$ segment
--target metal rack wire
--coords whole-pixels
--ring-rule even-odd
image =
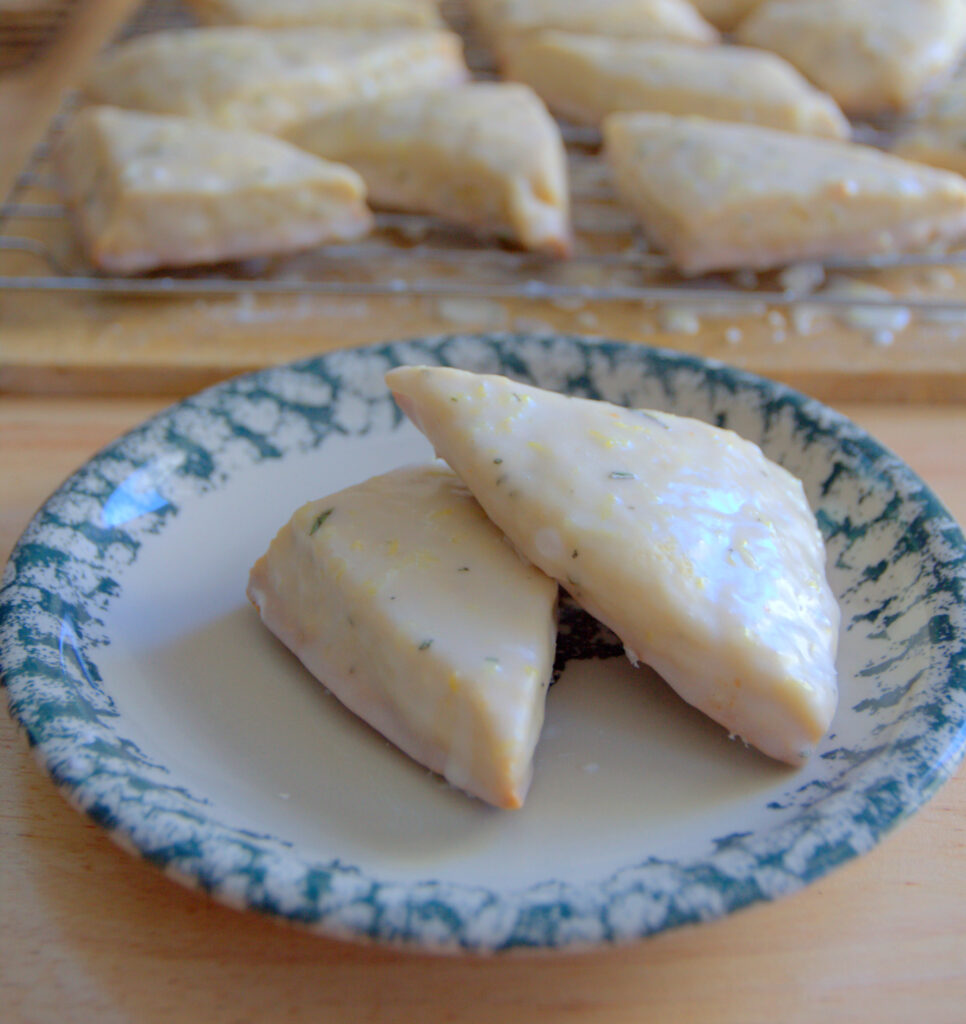
[[[777,273],[713,275],[697,279],[682,278],[661,254],[650,251],[631,217],[615,203],[597,150],[599,140],[595,131],[562,125],[568,150],[576,244],[574,258],[564,261],[510,250],[421,215],[378,213],[375,233],[360,243],[327,246],[302,255],[130,278],[94,273],[74,243],[67,209],[57,200],[49,157],[76,101],[69,99],[19,180],[8,203],[0,205],[0,259],[15,260],[16,272],[0,273],[0,291],[69,292],[103,295],[210,296],[245,293],[347,296],[418,296],[594,302],[623,301],[704,308],[726,307],[739,313],[764,306],[788,307],[802,304],[831,311],[839,308],[902,309],[966,321],[966,298],[872,288],[858,296],[845,289],[813,290],[825,273],[872,275],[898,270],[913,271],[966,266],[966,250],[889,257],[873,260],[828,262],[801,287],[793,275]],[[192,23],[191,15],[175,0],[149,0],[123,31],[121,38]],[[493,75],[487,55],[473,40],[461,2],[444,0],[442,7],[449,24],[464,34],[468,62],[478,78]]]

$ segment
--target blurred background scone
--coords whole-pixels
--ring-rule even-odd
[[[307,121],[291,133],[289,139],[311,152],[351,165],[364,176],[373,203],[391,208],[433,214],[483,233],[500,235],[526,248],[565,256],[571,244],[566,157],[559,130],[538,97],[528,87],[512,83],[476,82],[454,88],[389,97],[347,107],[328,116]]]
[[[203,22],[214,25],[247,25],[268,28],[275,28],[313,25],[345,28],[438,27],[442,24],[436,0],[184,0]]]
[[[227,27],[151,33],[118,46],[104,55],[87,78],[86,93],[93,101],[126,108],[198,118],[226,127],[241,127],[276,133],[309,116],[322,113],[346,103],[388,93],[460,83],[468,74],[462,58],[462,39],[450,32],[431,30],[386,30],[378,32],[316,28],[265,30],[246,27]]]
[[[763,269],[806,260],[821,261],[899,252],[966,235],[966,178],[899,159],[872,148],[753,126],[652,114],[613,114],[604,123],[605,146],[617,188],[625,203],[637,212],[648,236],[667,252],[677,267],[687,274],[746,267]]]
[[[779,53],[803,72],[812,82],[832,95],[848,115],[867,117],[905,111],[951,74],[966,47],[966,3],[956,0],[766,0],[738,28],[737,41]]]
[[[503,59],[520,39],[531,33],[552,29],[595,35],[672,40],[700,45],[710,45],[719,41],[718,32],[703,19],[687,0],[469,0],[477,30],[494,51],[498,59]]]
[[[606,115],[620,111],[650,111],[681,115],[698,115],[721,120],[757,123],[786,130],[838,138],[849,137],[850,126],[832,98],[813,87],[792,66],[775,55],[742,46],[698,47],[666,41],[628,39],[545,31],[522,39],[507,57],[506,75],[533,87],[555,113],[579,124],[598,125]]]
[[[69,126],[56,155],[62,192],[72,208],[91,261],[100,269],[124,275],[167,266],[184,266],[296,251],[334,240],[356,238],[371,227],[362,179],[351,169],[318,159],[280,140],[259,134],[218,128],[192,120],[92,106],[82,111]]]

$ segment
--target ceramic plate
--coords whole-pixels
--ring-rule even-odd
[[[166,871],[234,906],[256,909],[333,935],[449,951],[584,947],[626,941],[794,891],[867,849],[928,798],[962,758],[966,717],[966,551],[960,530],[916,475],[853,424],[794,391],[716,363],[641,346],[559,337],[499,335],[424,340],[344,352],[236,378],[178,404],[106,448],[61,487],[31,523],[7,566],[0,608],[0,653],[11,709],[52,777],[69,799],[124,844]],[[571,616],[525,809],[502,813],[464,796],[416,765],[342,708],[262,626],[244,597],[248,568],[299,504],[431,453],[429,447],[396,409],[382,381],[385,370],[400,363],[438,363],[509,375],[545,388],[685,414],[733,428],[803,479],[828,543],[830,579],[843,607],[840,707],[830,733],[807,768],[790,770],[746,748],[621,658],[609,636]]]

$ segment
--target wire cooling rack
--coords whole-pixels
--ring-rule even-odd
[[[903,255],[872,260],[828,262],[759,275],[742,272],[688,279],[679,275],[662,254],[651,251],[630,215],[616,203],[598,150],[599,137],[595,131],[562,124],[569,160],[575,240],[574,258],[563,261],[511,250],[428,217],[394,213],[377,213],[375,233],[359,243],[326,246],[310,253],[139,277],[108,276],[92,270],[76,243],[65,206],[58,199],[49,157],[77,101],[69,97],[0,213],[0,291],[69,292],[103,295],[203,296],[241,294],[308,294],[358,297],[398,295],[581,302],[632,301],[745,311],[767,306],[879,310],[883,314],[917,313],[953,323],[966,319],[966,301],[947,280],[937,295],[929,285],[966,263],[966,251]],[[148,0],[121,33],[122,38],[195,23],[179,0]],[[460,0],[443,0],[442,8],[448,23],[465,37],[467,61],[477,78],[494,77],[487,53],[476,43]],[[873,283],[883,274],[889,275],[885,288]],[[862,279],[856,287],[849,287],[849,275]],[[836,287],[822,287],[831,278]]]

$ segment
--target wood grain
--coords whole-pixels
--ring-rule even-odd
[[[775,342],[776,329],[763,318],[733,315],[704,319],[696,335],[660,330],[661,312],[626,303],[600,304],[580,310],[561,309],[548,303],[488,301],[458,304],[432,299],[387,298],[366,300],[310,297],[235,297],[223,299],[115,300],[86,296],[0,294],[0,390],[29,393],[182,395],[231,375],[342,347],[429,334],[484,329],[561,330],[647,343],[718,359],[781,381],[826,401],[891,401],[957,403],[966,401],[966,342],[945,328],[925,325],[909,330],[887,350],[877,347],[866,333],[830,325],[807,338],[788,333],[782,342]],[[729,329],[741,331],[741,342],[732,345],[727,339]]]
[[[635,1021],[686,1024],[844,1024],[848,1022],[962,1024],[966,991],[966,775],[961,771],[921,812],[871,853],[792,898],[749,910],[711,925],[681,930],[632,947],[580,956],[459,960],[439,959],[335,943],[221,907],[179,887],[153,868],[118,850],[103,833],[70,808],[35,764],[6,715],[0,718],[0,906],[0,989],[4,1019],[16,1024],[223,1022],[453,1022],[457,1024],[628,1024]],[[162,407],[159,399],[42,398],[0,397],[0,477],[6,482],[0,524],[0,557],[4,558],[34,509],[65,476],[100,446]],[[966,519],[966,446],[950,442],[966,435],[966,410],[867,405],[844,409],[919,471],[961,521]]]

